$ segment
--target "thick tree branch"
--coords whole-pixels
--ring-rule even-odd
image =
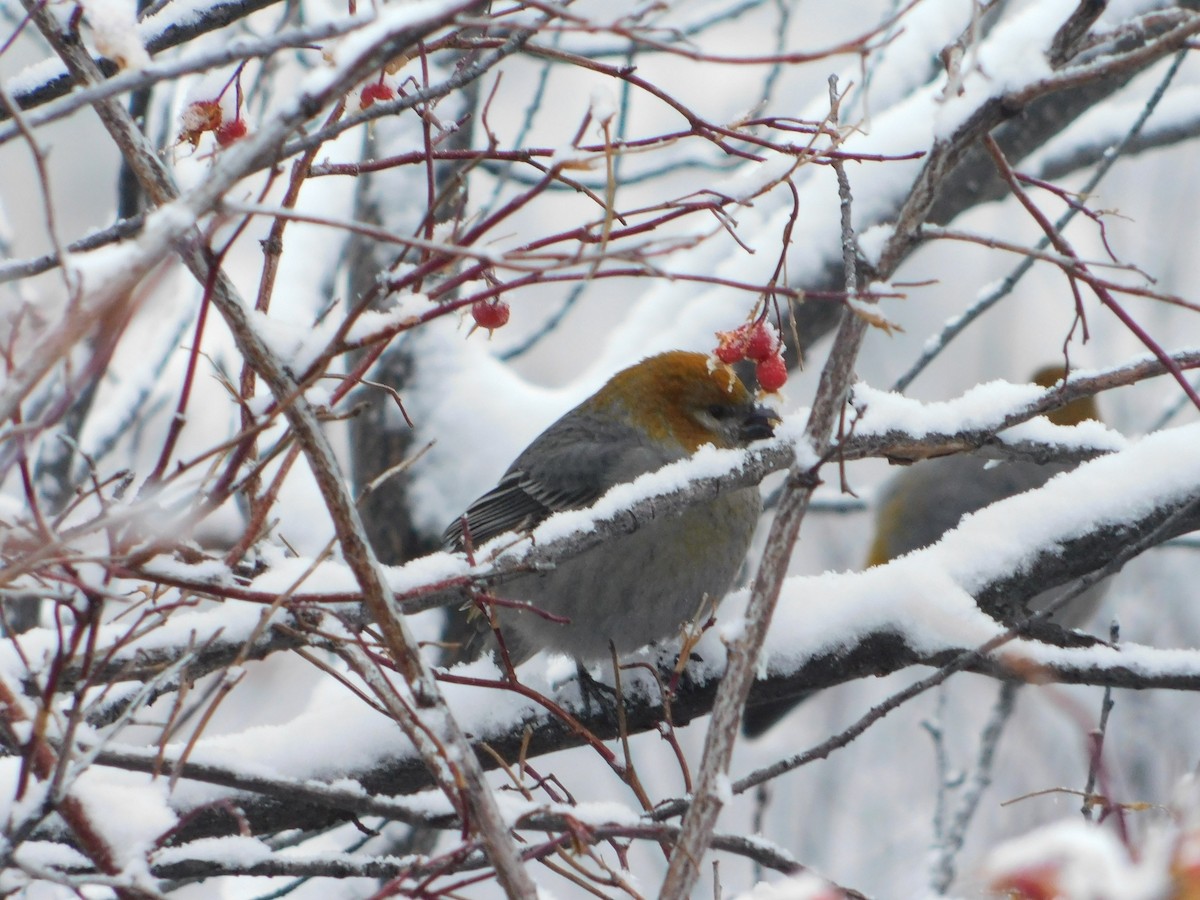
[[[412,754],[391,755],[370,771],[344,773],[364,790],[298,785],[289,780],[273,780],[217,767],[187,763],[178,775],[238,790],[238,804],[255,834],[269,834],[292,828],[316,829],[344,819],[349,815],[382,815],[407,821],[421,818],[413,807],[387,798],[430,789],[433,783],[420,757]],[[1200,691],[1200,657],[1183,662],[1178,651],[1159,651],[1135,645],[1055,650],[1052,660],[1039,660],[1035,645],[1015,645],[1002,655],[975,660],[965,670],[1004,680],[1107,686],[1132,690],[1162,689]],[[917,649],[909,638],[890,630],[860,634],[854,641],[807,659],[791,671],[774,673],[753,683],[749,705],[800,696],[862,678],[883,676],[915,666],[941,667],[957,660],[972,648],[947,646],[934,651]],[[475,742],[484,741],[499,757],[511,761],[584,746],[585,739],[552,713],[544,711],[507,729],[474,735]],[[709,713],[724,672],[722,667],[691,668],[671,703],[671,714],[677,727]],[[625,695],[625,721],[630,735],[657,730],[665,711],[653,691]],[[177,773],[170,755],[158,761],[153,753],[113,748],[99,752],[96,762],[136,771]],[[555,698],[596,737],[608,741],[619,736],[618,726],[608,712],[588,708],[576,698]],[[177,839],[184,841],[228,832],[229,820],[223,809],[201,811]],[[487,769],[496,768],[496,757],[479,750],[480,765]],[[450,820],[435,818],[425,823],[446,826]],[[1081,637],[1072,637],[1070,643],[1088,643]]]

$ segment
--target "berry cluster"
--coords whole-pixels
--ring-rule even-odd
[[[756,363],[756,377],[760,387],[769,394],[778,391],[787,382],[787,367],[782,355],[783,346],[778,332],[774,326],[763,320],[746,323],[728,332],[717,332],[718,344],[713,354],[721,361],[729,365],[747,359]]]

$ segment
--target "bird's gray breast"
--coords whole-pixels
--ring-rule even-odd
[[[518,578],[495,589],[498,596],[529,601],[547,612],[570,620],[569,624],[553,623],[528,612],[502,611],[500,619],[513,660],[518,663],[543,647],[586,661],[608,659],[610,641],[620,654],[678,634],[681,626],[699,613],[706,595],[714,605],[728,592],[743,562],[762,506],[758,488],[740,489],[672,516],[654,520],[630,534],[618,536],[546,573]]]

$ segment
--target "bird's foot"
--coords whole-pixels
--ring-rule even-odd
[[[597,715],[610,717],[615,726],[618,698],[615,688],[594,678],[582,664],[577,664],[577,679],[583,704],[584,715],[590,717],[594,708]]]

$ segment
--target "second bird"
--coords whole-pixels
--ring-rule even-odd
[[[875,535],[865,564],[873,567],[937,542],[946,532],[956,527],[964,516],[1006,498],[1041,487],[1053,476],[1073,468],[1073,464],[1012,461],[994,464],[978,456],[959,454],[917,462],[898,473],[884,486],[877,504]],[[1051,619],[1063,628],[1079,628],[1091,618],[1106,588],[1105,582],[1092,587],[1055,612]],[[762,734],[800,702],[803,697],[770,702],[746,709],[742,731],[751,738]],[[1047,414],[1047,418],[1059,425],[1073,425],[1099,417],[1094,400],[1089,397],[1075,401]],[[1062,367],[1047,367],[1034,374],[1033,382],[1043,387],[1053,387],[1064,375]],[[1031,612],[1041,610],[1063,589],[1036,596],[1027,603]]]

